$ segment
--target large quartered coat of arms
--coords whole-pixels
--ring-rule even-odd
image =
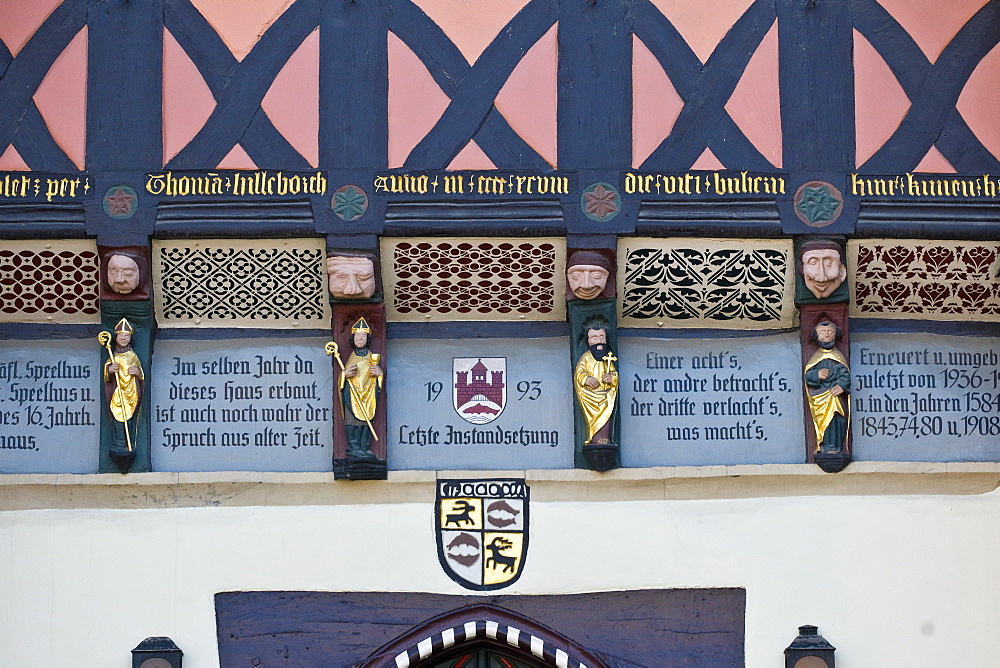
[[[514,583],[522,572],[528,544],[529,489],[524,479],[488,479],[484,480],[439,480],[437,484],[436,506],[436,535],[439,561],[447,574],[460,585],[471,590],[492,590],[506,587]]]
[[[453,405],[458,415],[468,422],[475,424],[486,424],[496,419],[504,410],[507,395],[505,378],[506,372],[506,358],[453,358]]]

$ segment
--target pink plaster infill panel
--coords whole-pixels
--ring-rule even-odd
[[[1000,44],[987,54],[974,71],[959,97],[957,108],[962,117],[986,148],[1000,160],[1000,86]]]
[[[250,51],[264,33],[295,0],[191,0],[192,5],[199,10],[238,60],[242,60]]]
[[[727,167],[721,162],[709,148],[706,148],[696,161],[693,164],[690,169],[693,170],[706,170],[708,171],[723,170]]]
[[[56,59],[34,94],[33,99],[55,141],[81,171],[85,168],[87,76],[87,27],[84,26]]]
[[[986,4],[987,0],[877,0],[890,13],[911,36],[931,62],[935,61],[950,41],[973,15]]]
[[[903,89],[884,60],[864,37],[856,29],[853,33],[854,43],[856,149],[857,166],[863,165],[888,140],[899,126],[909,109],[911,104]]]
[[[555,25],[525,54],[515,68],[495,99],[495,105],[516,132],[554,168],[557,163],[557,94],[558,58],[557,25]]]
[[[452,170],[490,170],[496,168],[494,164],[476,143],[474,140],[470,140],[466,145],[456,156],[448,166],[447,169]]]
[[[740,16],[753,4],[753,0],[652,0],[653,4],[661,11],[687,42],[703,64],[707,60],[718,44]]]
[[[955,173],[956,171],[953,167],[934,145],[925,156],[913,171],[914,172],[949,173]]]
[[[684,105],[683,101],[670,81],[661,65],[641,40],[633,34],[633,133],[632,164],[633,168],[638,168],[669,134]]]
[[[527,0],[413,0],[415,4],[438,25],[461,52],[469,63],[474,63],[485,49],[495,38],[503,27],[527,4]]]
[[[244,150],[239,143],[222,159],[217,168],[222,169],[230,169],[253,170],[257,169],[258,167]]]
[[[292,55],[279,73],[262,101],[262,108],[276,128],[313,167],[318,166],[319,98],[319,29],[312,32]]]
[[[55,8],[61,4],[62,0],[0,0],[0,38],[15,56]]]
[[[24,161],[13,145],[9,145],[2,155],[0,155],[0,171],[21,171],[30,170],[30,167]]]
[[[198,133],[212,113],[216,105],[214,97],[197,68],[172,35],[164,28],[163,57],[163,159],[164,165],[177,154]]]
[[[726,110],[747,137],[772,165],[780,168],[782,164],[782,130],[781,125],[778,68],[778,40],[777,21],[772,26],[751,58],[742,77],[726,105]]]
[[[388,145],[389,169],[402,166],[410,152],[434,126],[445,110],[450,100],[433,79],[419,58],[394,33],[388,32]]]

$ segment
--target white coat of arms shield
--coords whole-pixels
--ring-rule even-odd
[[[467,589],[484,591],[504,588],[514,583],[521,575],[528,546],[529,489],[524,479],[487,479],[483,480],[439,480],[437,484],[436,505],[436,536],[439,561],[450,578]]]

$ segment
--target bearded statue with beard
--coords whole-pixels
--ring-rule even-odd
[[[574,375],[574,384],[576,397],[586,424],[586,436],[585,445],[606,445],[612,443],[612,433],[613,418],[617,397],[619,379],[615,364],[616,358],[608,345],[606,323],[595,320],[584,324],[588,346],[588,350],[581,355],[576,365]]]

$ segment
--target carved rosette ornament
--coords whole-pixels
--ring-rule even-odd
[[[113,219],[122,220],[131,218],[135,213],[138,208],[138,196],[134,188],[127,185],[119,185],[109,188],[102,199],[102,205],[106,214]]]
[[[830,183],[823,181],[809,181],[799,187],[793,197],[793,204],[796,215],[802,222],[811,227],[820,228],[829,226],[839,218],[844,206],[844,198],[840,190]]]
[[[606,222],[616,217],[621,210],[622,202],[620,193],[615,187],[607,183],[594,183],[583,191],[581,195],[581,207],[586,217],[596,222]]]
[[[334,192],[331,202],[331,207],[335,215],[347,222],[356,220],[365,214],[369,205],[369,198],[363,189],[354,185],[344,185]]]

